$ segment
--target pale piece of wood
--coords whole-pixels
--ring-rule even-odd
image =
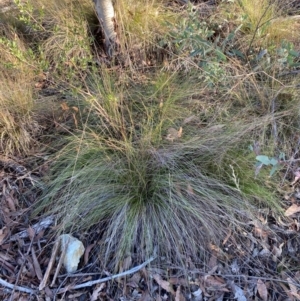
[[[52,251],[52,253],[47,269],[44,275],[43,279],[40,284],[39,286],[39,290],[43,290],[46,286],[49,276],[55,262],[56,256],[58,252],[60,245],[60,241],[59,237],[56,241]]]
[[[109,281],[117,278],[126,276],[127,275],[135,273],[143,268],[151,262],[157,257],[155,256],[153,256],[148,259],[148,260],[141,264],[127,271],[114,275],[100,279],[83,283],[78,285],[72,286],[67,287],[62,289],[57,292],[59,294],[63,293],[67,290],[71,290],[78,289],[91,286],[97,284]]]
[[[61,254],[58,265],[57,266],[52,282],[50,285],[50,287],[53,287],[55,285],[55,281],[56,281],[58,275],[64,260],[66,253],[69,241],[69,239],[68,239],[61,253]],[[57,238],[60,240],[61,243],[61,237]]]
[[[23,292],[34,295],[36,294],[36,291],[32,289],[25,287],[23,287],[11,284],[4,280],[0,278],[0,283],[1,285],[10,289],[15,290],[22,292]]]

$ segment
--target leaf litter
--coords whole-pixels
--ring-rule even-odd
[[[172,300],[178,301],[230,300],[244,301],[249,300],[300,300],[300,272],[292,268],[300,265],[299,251],[300,247],[300,212],[296,189],[283,201],[284,216],[276,216],[270,211],[262,209],[258,211],[259,220],[253,221],[249,220],[246,227],[227,230],[227,235],[220,245],[208,245],[211,254],[198,262],[194,262],[188,257],[182,259],[187,262],[185,271],[171,263],[164,268],[157,266],[154,258],[142,265],[135,261],[135,254],[129,254],[120,265],[121,274],[115,274],[101,266],[101,259],[96,256],[99,246],[96,239],[97,233],[77,234],[85,244],[86,250],[78,271],[73,274],[66,274],[63,268],[59,268],[59,249],[55,242],[52,230],[54,219],[49,217],[35,221],[32,225],[28,224],[29,209],[37,194],[30,179],[20,178],[18,172],[3,168],[1,175],[1,205],[0,252],[0,299],[5,300],[61,300]]]

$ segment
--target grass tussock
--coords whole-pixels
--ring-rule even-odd
[[[237,145],[244,145],[260,127],[272,121],[271,116],[250,121],[246,124],[236,123],[209,126],[192,131],[184,121],[188,116],[188,110],[184,110],[178,105],[186,98],[198,93],[192,83],[178,86],[178,78],[166,74],[156,75],[157,81],[152,81],[140,87],[127,88],[113,81],[113,76],[103,72],[101,77],[86,82],[90,93],[82,93],[82,99],[90,109],[84,131],[73,135],[68,143],[58,154],[52,167],[49,182],[35,214],[47,210],[48,214],[53,201],[57,205],[51,209],[51,213],[57,216],[60,231],[77,231],[90,228],[95,225],[100,228],[102,250],[100,256],[105,259],[105,263],[114,267],[128,254],[135,254],[140,261],[152,255],[155,249],[160,256],[164,256],[179,264],[184,253],[196,258],[199,254],[199,250],[204,250],[209,242],[218,242],[225,234],[228,222],[234,227],[251,217],[254,208],[249,199],[257,197],[265,204],[274,200],[273,195],[263,201],[263,192],[255,194],[254,190],[260,185],[245,188],[225,177],[226,170],[222,165],[228,159],[227,168],[232,162],[234,156],[226,156]],[[177,136],[170,139],[168,135],[171,125],[173,130],[178,129]],[[216,169],[223,170],[219,175]]]
[[[34,112],[35,108],[34,82],[35,74],[35,66],[33,54],[25,45],[23,41],[12,28],[3,26],[3,33],[0,37],[0,56],[2,63],[0,67],[0,151],[7,155],[20,154],[28,154],[35,137],[41,131]]]
[[[230,228],[238,227],[248,219],[255,219],[253,213],[257,208],[268,207],[280,211],[275,184],[270,186],[270,177],[266,169],[255,175],[256,154],[249,152],[249,145],[260,144],[260,153],[272,157],[284,151],[288,157],[294,153],[295,132],[299,130],[299,95],[294,71],[299,62],[299,55],[293,43],[298,22],[285,16],[275,2],[242,0],[222,5],[235,8],[230,15],[211,17],[211,21],[227,17],[233,28],[226,32],[201,18],[196,6],[177,11],[159,0],[135,1],[116,0],[115,6],[118,46],[112,60],[104,52],[104,42],[100,39],[92,1],[53,1],[39,0],[18,4],[20,10],[16,17],[30,33],[24,41],[12,24],[5,26],[0,42],[0,58],[5,62],[0,68],[0,115],[1,153],[28,153],[40,128],[37,124],[34,82],[37,73],[43,70],[46,75],[39,94],[54,95],[54,107],[64,111],[66,124],[56,122],[48,133],[61,129],[52,137],[39,137],[53,143],[50,150],[52,161],[40,198],[32,215],[52,214],[56,216],[58,232],[79,232],[94,228],[98,231],[101,248],[100,255],[108,266],[115,268],[130,252],[139,262],[157,252],[160,257],[182,264],[184,255],[197,258],[210,242],[217,243],[223,239]],[[268,46],[272,50],[261,55],[249,53]],[[46,114],[48,105],[46,101],[43,105]],[[217,14],[226,14],[220,9]]]
[[[13,81],[4,72],[0,76],[0,107],[1,105],[0,114],[0,150],[7,155],[18,154],[24,154],[29,153],[35,137],[40,131],[40,125],[38,125],[36,117],[34,113],[35,106],[34,95],[31,82],[28,83],[28,74],[20,73],[15,76]]]
[[[86,71],[88,64],[92,62],[92,55],[91,46],[92,44],[90,20],[93,13],[92,1],[85,1],[81,2],[67,1],[53,2],[49,5],[46,1],[40,0],[34,3],[33,12],[40,16],[39,26],[36,30],[40,35],[41,42],[40,54],[44,62],[50,66],[54,72],[68,80]]]
[[[161,38],[169,32],[169,27],[167,23],[174,23],[178,17],[168,8],[163,3],[163,1],[157,0],[136,1],[130,0],[128,1],[120,1],[117,3],[115,8],[116,12],[116,17],[120,27],[121,33],[120,31],[121,43],[128,49],[130,49],[139,47],[143,49],[154,45],[158,38]]]
[[[198,161],[202,153],[183,148],[176,152],[174,148],[159,150],[149,147],[145,148],[145,141],[141,144],[116,145],[117,150],[106,149],[92,136],[82,141],[74,141],[79,147],[71,149],[60,158],[53,170],[53,179],[59,175],[58,181],[51,182],[47,196],[46,206],[56,199],[56,208],[53,213],[58,214],[61,220],[63,229],[81,230],[96,225],[100,226],[102,250],[106,262],[116,266],[126,254],[136,254],[140,260],[153,254],[154,250],[158,248],[159,255],[171,258],[176,262],[180,259],[183,254],[198,255],[199,250],[204,249],[208,241],[218,241],[224,234],[225,228],[219,227],[229,220],[234,221],[234,215],[245,215],[242,199],[238,192],[226,185],[202,173]]]
[[[268,47],[276,45],[279,46],[282,41],[287,40],[285,41],[295,42],[298,37],[299,28],[300,24],[298,18],[287,17],[281,7],[279,1],[273,1],[265,0],[261,1],[257,0],[249,1],[251,0],[241,0],[234,3],[238,12],[237,14],[242,22],[242,30],[244,33],[243,39],[244,43],[256,47]]]

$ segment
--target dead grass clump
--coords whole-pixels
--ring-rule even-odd
[[[237,13],[234,15],[238,18],[237,25],[242,23],[242,32],[244,33],[239,42],[246,48],[255,47],[266,47],[275,46],[279,47],[283,40],[294,42],[298,39],[299,25],[299,20],[285,15],[278,2],[265,0],[264,1],[256,0],[252,1],[248,0],[242,0],[231,4],[236,8],[233,10]],[[232,15],[228,17],[232,17]]]
[[[163,1],[158,0],[136,1],[130,0],[128,1],[121,1],[117,2],[115,7],[116,13],[117,23],[120,27],[120,35],[121,39],[125,38],[123,41],[125,47],[128,49],[138,46],[143,49],[144,49],[156,42],[158,37],[161,37],[168,33],[169,28],[166,24],[175,22],[176,17],[163,3]]]
[[[156,64],[161,64],[162,61],[165,54],[161,41],[167,36],[171,26],[175,23],[179,16],[172,11],[171,7],[166,5],[166,2],[160,0],[132,1],[134,0],[125,1],[121,0],[116,2],[114,6],[115,10],[116,24],[116,29],[118,40],[119,50],[117,53],[118,60],[132,71],[148,68]]]
[[[88,64],[92,62],[92,57],[91,48],[92,40],[89,25],[87,20],[88,8],[84,9],[85,8],[83,4],[70,3],[66,1],[61,2],[56,5],[50,6],[46,6],[45,13],[47,14],[47,18],[52,18],[52,26],[49,32],[48,38],[43,42],[42,47],[45,58],[50,65],[52,70],[67,80],[69,80],[87,70]]]
[[[29,74],[24,72],[26,70],[17,70],[12,80],[6,73],[1,73],[0,78],[0,150],[8,155],[17,154],[25,154],[29,153],[35,137],[40,130],[40,126],[38,124],[34,114],[35,104],[34,100],[33,83],[28,78]]]
[[[28,153],[34,138],[40,129],[33,112],[35,108],[34,95],[35,62],[33,53],[26,47],[22,40],[13,29],[7,26],[3,26],[3,34],[0,38],[0,57],[2,63],[0,67],[0,150],[6,154],[24,154]]]

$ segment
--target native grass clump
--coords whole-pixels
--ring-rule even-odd
[[[83,100],[90,105],[91,111],[88,118],[93,120],[92,125],[88,119],[84,131],[70,137],[70,141],[56,156],[48,185],[42,198],[36,213],[51,206],[54,201],[56,205],[50,212],[58,217],[60,231],[76,231],[90,228],[95,225],[100,228],[102,252],[107,264],[111,264],[115,267],[128,254],[134,254],[142,260],[157,252],[160,256],[166,256],[175,262],[180,262],[181,255],[199,256],[199,251],[204,250],[210,241],[218,241],[224,234],[224,226],[229,221],[233,228],[241,223],[240,217],[249,218],[252,214],[252,205],[245,200],[242,192],[209,174],[210,164],[217,163],[220,157],[245,135],[249,135],[256,126],[244,127],[225,127],[199,129],[197,133],[187,132],[188,126],[183,122],[188,112],[178,107],[183,98],[196,93],[187,86],[178,85],[177,79],[163,74],[156,81],[130,91],[118,88],[104,75],[89,82],[89,94],[83,93]]]
[[[142,65],[144,68],[151,65],[162,61],[165,54],[164,46],[159,41],[164,37],[168,35],[170,30],[170,26],[174,25],[178,20],[181,14],[177,14],[165,2],[160,0],[152,1],[154,0],[138,1],[130,0],[128,1],[118,1],[115,6],[116,14],[116,18],[120,27],[119,27],[117,31],[120,43],[121,56],[124,56],[125,64],[136,68]]]
[[[201,258],[210,242],[218,244],[230,229],[236,230],[249,220],[255,220],[254,212],[261,208],[271,208],[278,213],[282,210],[278,197],[279,185],[287,180],[278,169],[271,178],[267,169],[256,173],[256,154],[277,157],[282,152],[291,157],[295,155],[295,143],[299,129],[299,87],[297,79],[299,60],[295,20],[286,16],[276,4],[266,1],[223,1],[218,11],[211,10],[204,20],[196,6],[179,7],[160,1],[119,1],[115,2],[117,45],[111,57],[105,51],[103,37],[92,1],[15,1],[18,9],[13,14],[13,22],[6,20],[8,24],[0,40],[0,57],[4,64],[0,66],[0,116],[0,151],[9,154],[24,153],[28,154],[41,127],[35,117],[48,114],[45,135],[40,135],[40,141],[51,142],[47,155],[50,159],[48,172],[43,179],[41,195],[33,210],[33,219],[50,213],[57,218],[57,232],[79,232],[96,230],[99,234],[100,256],[106,266],[117,269],[119,263],[131,253],[139,262],[157,253],[159,259],[182,264],[187,257]],[[47,112],[52,106],[71,115],[68,125],[58,119],[52,120]],[[43,110],[38,110],[36,99],[46,99],[49,93],[56,100],[43,103]],[[36,89],[36,78],[41,72],[45,79],[41,88]],[[294,167],[282,167],[286,175]],[[259,146],[259,153],[253,153],[253,146]]]
[[[3,26],[0,38],[0,58],[1,62],[0,71],[0,151],[6,155],[21,154],[28,154],[31,146],[41,129],[36,114],[35,96],[33,83],[35,76],[35,70],[34,55],[29,48],[27,48],[22,39],[10,26]]]
[[[226,24],[233,22],[235,25],[242,33],[239,37],[238,41],[240,49],[245,51],[248,55],[258,48],[263,47],[269,50],[279,47],[282,42],[286,41],[294,43],[298,38],[299,27],[300,25],[299,20],[289,15],[286,9],[287,3],[279,1],[273,1],[265,0],[261,1],[257,0],[242,0],[233,2],[220,7],[221,10],[219,22],[225,25]],[[230,27],[232,28],[232,23]]]
[[[57,217],[59,231],[79,231],[96,227],[100,232],[101,258],[105,258],[105,264],[115,268],[128,254],[132,254],[141,261],[157,252],[160,258],[166,258],[180,264],[185,253],[193,257],[203,255],[209,242],[218,242],[225,234],[228,222],[233,228],[239,227],[248,219],[253,219],[253,208],[268,206],[281,210],[273,190],[260,186],[263,181],[267,184],[268,175],[261,173],[257,179],[254,173],[255,156],[251,156],[247,148],[253,141],[258,140],[264,145],[275,136],[265,133],[277,123],[281,122],[287,113],[279,113],[265,112],[261,117],[251,108],[242,122],[237,119],[225,120],[222,114],[218,117],[218,125],[214,119],[205,126],[201,126],[201,118],[193,115],[186,101],[203,92],[203,85],[191,74],[189,82],[182,82],[182,78],[174,73],[159,72],[145,82],[134,86],[119,82],[118,77],[114,72],[101,71],[101,76],[96,77],[92,74],[86,78],[86,89],[81,91],[78,101],[88,108],[82,117],[84,126],[82,131],[73,134],[68,140],[65,147],[56,154],[45,191],[35,211],[35,215],[46,210]],[[228,107],[228,113],[235,111],[236,106]],[[259,96],[250,93],[257,101]],[[54,201],[56,206],[51,208]]]
[[[92,51],[91,47],[93,42],[92,36],[93,16],[93,10],[92,1],[84,1],[78,2],[63,0],[65,1],[52,1],[52,2],[41,0],[36,1],[15,1],[19,11],[16,17],[19,21],[26,25],[27,30],[32,38],[32,46],[42,62],[45,69],[51,69],[52,76],[63,79],[68,82],[74,81],[86,71],[88,66],[92,61]]]

